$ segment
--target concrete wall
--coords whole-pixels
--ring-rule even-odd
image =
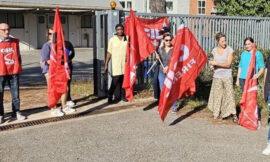
[[[24,15],[24,28],[16,29],[17,28],[11,29],[11,36],[12,36],[19,39],[20,41],[20,49],[23,50],[30,50],[37,49],[38,47],[38,42],[39,32],[45,32],[47,30],[43,29],[40,31],[38,28],[38,14],[27,13],[25,14]],[[71,41],[75,48],[76,47],[93,47],[93,28],[81,28],[81,16],[79,15],[68,15],[68,32],[64,34],[66,35],[68,34],[69,41]]]

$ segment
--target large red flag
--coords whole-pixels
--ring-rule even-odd
[[[128,37],[129,37],[127,50],[126,59],[125,70],[124,79],[122,87],[125,89],[126,95],[127,100],[131,102],[133,99],[133,86],[136,80],[136,73],[137,65],[145,59],[152,53],[155,52],[155,49],[151,42],[151,41],[147,36],[146,32],[145,32],[143,27],[140,22],[137,18],[132,10],[130,10],[130,14],[129,21],[125,24],[126,26],[125,32]]]
[[[161,118],[163,122],[170,108],[176,100],[182,97],[194,94],[196,90],[195,84],[195,80],[204,66],[207,61],[207,57],[203,50],[200,46],[190,30],[182,24],[178,30],[177,35],[175,38],[175,43],[173,49],[171,59],[168,68],[168,72],[165,79],[163,88],[161,94],[158,110]]]
[[[249,66],[247,76],[245,83],[244,90],[240,101],[240,105],[242,109],[239,118],[239,125],[240,125],[248,129],[255,130],[257,130],[258,126],[258,116],[257,97],[257,79],[253,79],[253,75],[255,74],[255,70],[256,62],[255,64],[256,54],[256,50],[255,45],[253,45],[254,49],[252,53],[252,57]]]
[[[55,107],[62,94],[66,93],[67,91],[67,84],[69,77],[69,70],[67,56],[66,52],[65,47],[64,37],[62,27],[59,11],[59,8],[56,8],[55,18],[54,21],[53,38],[51,46],[50,59],[49,74],[48,89],[47,93],[48,97],[48,107],[52,108]]]
[[[147,35],[150,39],[155,48],[157,48],[159,44],[159,42],[162,38],[162,35],[160,35],[160,29],[161,31],[163,27],[167,27],[169,26],[169,22],[167,17],[161,17],[152,19],[141,18],[137,18],[137,19],[144,29],[144,30],[147,34]],[[128,34],[129,30],[130,32],[129,27],[130,17],[127,17],[125,20],[125,31],[128,36],[129,32]]]

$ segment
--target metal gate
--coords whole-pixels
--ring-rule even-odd
[[[107,92],[109,87],[111,83],[111,61],[109,62],[108,69],[108,73],[104,73],[105,60],[105,58],[106,60],[108,39],[112,37],[114,33],[114,28],[119,22],[119,11],[114,10],[111,10],[107,11],[96,11],[95,16],[93,16],[94,28],[93,40],[93,44],[94,50],[93,48],[94,56],[93,60],[94,66],[94,94],[98,96],[99,97],[103,97],[107,96]]]

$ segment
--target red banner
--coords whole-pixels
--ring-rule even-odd
[[[62,94],[66,93],[67,91],[67,84],[69,77],[69,70],[67,56],[65,49],[65,45],[64,38],[61,21],[59,12],[59,8],[56,8],[56,10],[54,22],[53,38],[51,46],[50,59],[49,73],[48,90],[48,107],[52,108],[55,107]]]
[[[196,39],[188,28],[183,25],[181,25],[175,38],[175,42],[170,62],[168,68],[168,72],[165,79],[163,88],[161,94],[158,110],[161,118],[163,122],[169,110],[175,101],[180,98],[184,96],[188,96],[194,94],[196,90],[195,84],[195,80],[204,66],[207,61],[207,57],[203,50],[198,43]]]
[[[126,59],[125,69],[124,80],[122,87],[124,88],[126,92],[126,96],[127,100],[131,102],[133,99],[133,86],[136,80],[136,73],[137,65],[145,59],[152,53],[155,52],[155,49],[151,42],[151,41],[144,30],[144,28],[132,10],[130,10],[130,16],[128,20],[125,25],[126,26],[125,31],[126,35],[129,37],[127,50]]]
[[[159,32],[163,27],[167,27],[169,26],[169,22],[167,17],[162,17],[154,19],[137,18],[137,19],[142,26],[144,30],[147,34],[147,35],[150,39],[155,48],[157,48],[159,44],[159,42],[162,38],[162,35],[159,34]],[[125,26],[126,32],[130,32],[129,31],[129,27],[130,17],[127,17],[125,20]],[[125,33],[127,34],[129,33]]]
[[[242,109],[239,118],[239,125],[251,130],[257,130],[258,128],[258,116],[257,97],[257,79],[253,79],[253,75],[255,74],[255,67],[256,49],[254,44],[253,46],[253,51],[251,60],[249,66],[247,76],[245,83],[244,90],[240,101],[240,105]]]

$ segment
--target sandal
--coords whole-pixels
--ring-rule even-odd
[[[233,117],[233,121],[234,123],[238,123],[238,119],[236,114],[234,114]]]

